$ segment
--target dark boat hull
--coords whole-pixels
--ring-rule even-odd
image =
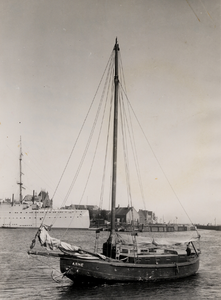
[[[65,257],[60,258],[60,268],[62,273],[70,279],[75,282],[122,282],[149,281],[175,279],[186,277],[193,275],[198,271],[199,267],[199,256],[195,256],[189,259],[189,261],[177,263],[159,264],[140,264],[126,263],[115,261],[110,262],[101,260],[86,260],[77,258],[69,257]]]

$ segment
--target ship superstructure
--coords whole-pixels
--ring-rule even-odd
[[[7,202],[1,202],[0,207],[0,227],[13,228],[38,228],[42,223],[42,221],[49,226],[53,225],[53,228],[65,228],[84,229],[88,229],[90,224],[89,214],[89,210],[69,209],[58,209],[39,207],[41,206],[40,202],[34,203],[29,202],[31,201],[23,202],[24,203],[14,204]]]

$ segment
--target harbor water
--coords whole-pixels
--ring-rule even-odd
[[[27,253],[32,240],[37,232],[33,229],[4,229],[0,228],[0,263],[1,267],[0,278],[0,299],[27,299],[31,300],[44,299],[128,299],[138,299],[177,300],[192,299],[196,300],[209,299],[221,299],[221,231],[198,230],[201,235],[201,252],[202,250],[199,272],[195,275],[181,280],[173,281],[129,283],[121,283],[77,286],[67,279],[61,277],[59,273],[59,259],[39,256],[29,256]],[[55,229],[51,231],[51,235],[62,240],[89,250],[94,249],[95,243],[95,231],[85,230],[71,230],[67,231]],[[185,234],[181,232],[172,232],[163,234],[170,237]],[[106,239],[107,232],[100,232],[100,246],[102,245],[102,241]],[[40,250],[38,244],[36,240],[36,249]],[[156,233],[157,236],[163,233]]]

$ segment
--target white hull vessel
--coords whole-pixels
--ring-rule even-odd
[[[52,199],[49,199],[49,195],[45,191],[41,191],[38,196],[34,194],[33,190],[33,196],[27,194],[23,200],[22,191],[23,187],[22,176],[22,155],[21,138],[20,141],[20,155],[19,162],[20,170],[20,179],[18,183],[20,187],[20,192],[19,201],[14,201],[14,194],[12,200],[8,201],[9,199],[0,203],[0,227],[5,228],[39,228],[43,223],[49,226],[56,228],[88,229],[90,225],[89,211],[85,209],[53,209],[53,203]]]
[[[41,208],[37,209],[32,206],[27,207],[27,205],[21,204],[17,204],[13,206],[8,203],[0,203],[0,227],[9,228],[37,228],[41,225],[44,217],[44,224],[49,226],[53,224],[53,228],[61,228],[84,229],[88,229],[90,224],[89,214],[89,210],[67,209],[58,209],[46,208],[48,209]]]

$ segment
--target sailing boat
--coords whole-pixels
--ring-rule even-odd
[[[138,236],[137,232],[133,231],[130,234],[129,239],[115,231],[115,214],[117,190],[117,163],[118,123],[119,115],[118,108],[120,95],[119,92],[121,85],[119,78],[119,46],[117,38],[113,50],[113,84],[114,88],[113,97],[114,101],[113,134],[112,171],[111,198],[111,225],[109,237],[103,245],[102,253],[84,250],[80,247],[63,242],[49,235],[49,229],[43,223],[40,227],[32,243],[28,253],[34,255],[52,256],[60,258],[60,268],[62,275],[67,277],[75,282],[126,282],[147,281],[173,279],[183,278],[194,274],[198,271],[200,251],[196,245],[200,238],[199,234],[195,237],[180,241],[168,241]],[[37,236],[41,245],[49,250],[55,250],[59,248],[60,252],[45,252],[31,250],[34,247]]]

